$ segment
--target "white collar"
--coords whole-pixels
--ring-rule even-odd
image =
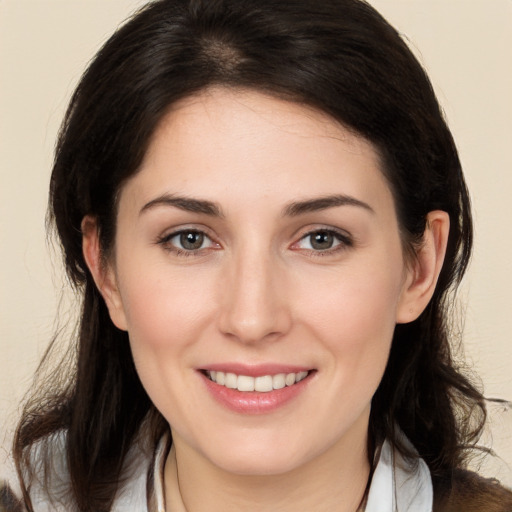
[[[424,460],[420,458],[410,461],[404,459],[398,451],[393,449],[389,442],[385,441],[382,447],[379,459],[372,478],[365,512],[431,512],[433,504],[433,490],[430,472]]]

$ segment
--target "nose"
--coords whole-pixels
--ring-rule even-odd
[[[291,318],[290,305],[287,299],[288,292],[283,268],[267,254],[258,254],[253,251],[247,251],[253,254],[241,254],[232,261],[225,273],[221,292],[222,296],[222,309],[219,316],[219,327],[224,334],[235,338],[239,341],[248,344],[259,342],[263,340],[278,339],[288,332],[292,322]]]

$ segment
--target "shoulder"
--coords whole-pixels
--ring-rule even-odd
[[[26,510],[23,505],[23,501],[10,485],[7,481],[0,481],[0,512],[23,512]]]
[[[66,444],[67,436],[66,431],[59,431],[38,441],[30,448],[29,465],[25,473],[23,485],[27,491],[32,505],[31,510],[38,512],[69,512],[76,509],[68,467]],[[147,510],[146,488],[149,471],[154,455],[147,442],[139,441],[134,442],[125,459],[114,502],[111,509],[114,512],[130,512],[134,510]],[[0,512],[26,512],[26,507],[22,498],[21,486],[14,471],[8,471],[7,475],[0,475]]]
[[[23,504],[22,493],[21,488],[15,466],[14,460],[12,456],[9,452],[5,451],[1,453],[0,462],[0,512],[23,512],[26,510]]]
[[[67,474],[67,467],[65,453],[65,431],[59,431],[39,440],[27,449],[26,458],[27,464],[23,469],[23,482],[21,482],[14,468],[14,461],[11,454],[6,462],[6,473],[2,472],[0,480],[0,512],[23,512],[27,510],[27,506],[23,497],[22,487],[31,499],[33,509],[39,512],[62,511],[70,510],[62,503],[69,481]]]
[[[502,486],[497,480],[484,478],[471,471],[459,469],[447,473],[439,477],[433,477],[434,493],[434,512],[512,512],[512,491]]]

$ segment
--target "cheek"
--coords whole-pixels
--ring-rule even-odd
[[[188,371],[192,365],[190,358],[194,344],[205,335],[206,325],[212,316],[214,302],[210,288],[205,281],[206,277],[197,271],[177,270],[170,271],[167,265],[145,265],[143,272],[125,264],[124,268],[120,270],[120,289],[126,318],[131,350],[139,378],[153,402],[169,421],[172,417],[169,412],[175,414],[181,410],[180,394],[187,385]]]
[[[396,321],[396,309],[400,295],[401,285],[400,273],[392,270],[376,269],[372,271],[369,266],[361,270],[351,268],[349,272],[334,276],[323,283],[318,281],[312,294],[311,287],[306,285],[301,294],[303,298],[302,308],[312,320],[312,324],[324,333],[323,337],[336,347],[341,343],[345,349],[363,350],[366,345],[389,344]]]
[[[133,355],[138,368],[151,364],[158,364],[167,354],[173,357],[166,358],[167,364],[173,361],[189,346],[200,338],[208,320],[212,318],[215,301],[208,278],[211,282],[211,276],[199,271],[169,269],[167,265],[155,265],[151,267],[146,265],[143,272],[128,268],[123,269],[120,289]]]
[[[351,266],[349,273],[342,272],[325,283],[317,282],[315,293],[302,301],[302,311],[310,319],[308,327],[313,337],[320,341],[330,355],[327,362],[328,379],[332,396],[339,397],[348,407],[338,407],[336,414],[330,406],[331,412],[342,425],[346,421],[346,416],[361,414],[363,408],[368,406],[381,380],[387,364],[396,321],[396,308],[401,288],[401,270],[398,266],[387,268],[383,265],[368,266],[360,269]]]

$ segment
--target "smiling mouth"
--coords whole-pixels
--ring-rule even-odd
[[[226,372],[205,370],[204,373],[209,379],[219,385],[227,388],[244,392],[269,392],[291,386],[305,379],[311,373],[308,371],[303,371],[295,373],[282,373],[271,375],[267,375],[255,377]]]

